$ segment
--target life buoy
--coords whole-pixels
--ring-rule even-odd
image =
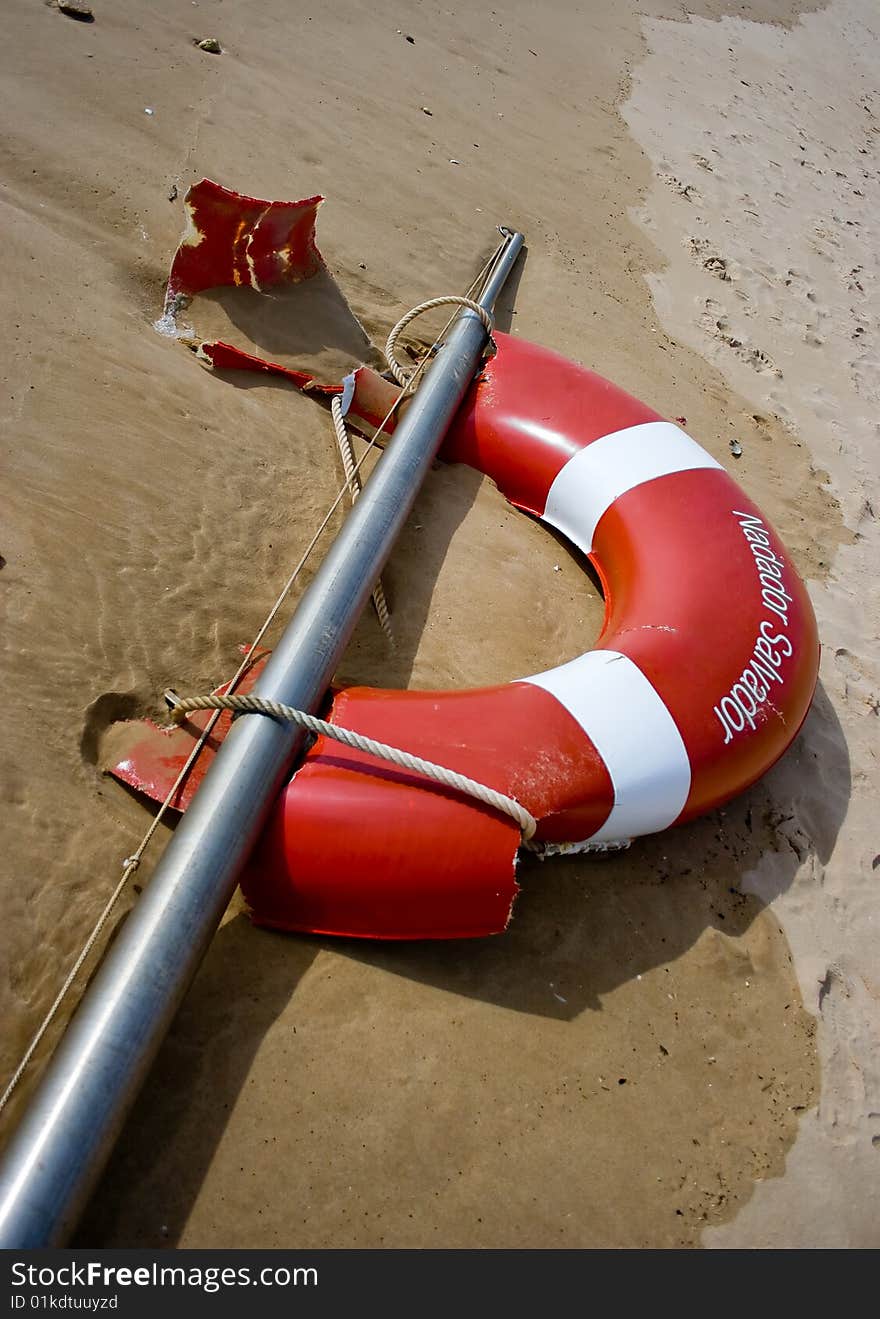
[[[518,799],[538,820],[537,839],[547,847],[614,844],[683,823],[737,795],[767,771],[791,744],[809,708],[816,682],[819,650],[814,614],[802,582],[773,529],[722,466],[682,430],[604,379],[548,351],[498,333],[496,349],[457,416],[440,454],[448,462],[464,462],[489,476],[512,503],[553,527],[591,558],[606,595],[604,625],[594,648],[556,668],[500,686],[469,691],[421,692],[350,687],[334,693],[329,720],[454,769]],[[255,920],[277,928],[384,938],[463,937],[504,930],[517,892],[514,863],[520,837],[513,822],[474,801],[319,737],[284,791],[241,883]],[[117,776],[161,798],[184,758],[145,741],[114,769]],[[384,381],[363,369],[346,386],[346,405],[363,416],[381,413]]]
[[[813,698],[819,651],[813,609],[797,572],[768,521],[719,463],[683,431],[607,381],[542,348],[497,333],[497,350],[470,391],[443,446],[442,457],[483,471],[516,506],[536,515],[589,556],[603,585],[607,613],[595,647],[554,669],[497,687],[468,691],[386,691],[352,686],[334,693],[329,720],[457,771],[517,798],[538,820],[537,840],[548,848],[612,844],[681,824],[729,800],[767,771],[793,741]],[[445,938],[496,933],[507,926],[517,891],[515,859],[521,838],[512,820],[440,786],[319,737],[283,793],[240,883],[255,920],[278,929],[393,939]],[[185,755],[153,732],[114,769],[117,777],[163,798]],[[375,419],[384,403],[384,381],[364,369],[344,389],[348,409]]]
[[[516,506],[537,516],[589,556],[605,588],[605,621],[595,647],[557,668],[504,685],[471,691],[421,692],[351,687],[335,693],[329,720],[457,770],[517,798],[539,820],[537,838],[546,844],[613,844],[685,822],[734,797],[767,771],[789,746],[807,713],[815,686],[819,651],[814,615],[804,586],[773,529],[720,464],[679,428],[607,381],[550,352],[498,333],[497,352],[474,385],[444,445],[442,457],[483,471]],[[493,933],[506,928],[515,894],[516,825],[486,807],[319,738],[282,795],[241,885],[257,922],[280,928],[388,938],[455,937]]]
[[[556,668],[496,687],[467,691],[421,692],[350,687],[334,693],[329,720],[469,776],[519,800],[538,820],[537,840],[545,849],[608,846],[684,823],[736,796],[769,769],[790,745],[807,713],[816,684],[819,650],[815,619],[806,590],[774,530],[720,464],[678,427],[602,378],[546,350],[499,333],[496,352],[471,388],[440,454],[484,473],[515,506],[538,517],[590,557],[604,588],[606,617],[595,647]],[[517,890],[515,861],[520,839],[515,823],[478,802],[320,737],[281,795],[241,883],[256,922],[282,929],[396,939],[476,936],[499,932],[507,926]],[[113,769],[117,777],[161,799],[168,793],[191,745],[181,733],[152,730]],[[175,260],[169,291],[214,282],[241,282],[254,263],[218,275],[216,252],[226,254],[229,243],[200,248],[185,240]],[[390,386],[363,367],[342,388],[345,410],[378,423]],[[304,251],[312,254],[315,198],[292,206],[252,202],[261,225],[292,226]],[[200,208],[219,207],[222,221],[252,201],[203,183],[189,195],[194,234],[209,232]],[[280,372],[302,386],[309,378],[219,343],[202,347],[212,365]],[[201,764],[175,804],[182,808],[204,770]],[[211,255],[205,270],[180,269]]]

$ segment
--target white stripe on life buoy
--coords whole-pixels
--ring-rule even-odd
[[[340,401],[342,417],[347,416],[350,407],[355,393],[357,372],[352,372],[343,378],[342,383],[343,387]]]
[[[594,533],[601,518],[614,501],[634,487],[668,474],[702,468],[724,468],[683,431],[672,423],[657,421],[644,423],[602,436],[578,451],[557,474],[549,490],[542,519],[554,527],[586,553],[591,552]]]
[[[614,804],[610,815],[590,841],[615,841],[664,830],[680,816],[691,788],[691,768],[685,745],[676,724],[654,687],[631,659],[613,650],[594,650],[543,674],[521,680],[544,689],[556,698],[582,727],[604,761],[614,788]]]

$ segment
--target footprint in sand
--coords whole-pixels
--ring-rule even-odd
[[[818,984],[817,1003],[820,1016],[834,1028],[831,1038],[837,1041],[836,1049],[851,1048],[839,1042],[851,1042],[867,1035],[865,1008],[870,1013],[871,999],[864,980],[839,963],[832,963]],[[858,1138],[856,1131],[865,1131],[870,1137],[872,1145],[876,1145],[874,1126],[875,1112],[866,1109],[864,1082],[858,1067],[830,1071],[822,1101],[840,1143],[852,1144]]]
[[[795,293],[801,295],[808,301],[814,304],[817,302],[817,295],[807,281],[806,277],[799,271],[789,268],[783,281],[784,285]]]
[[[753,413],[749,416],[754,424],[757,435],[764,441],[768,442],[772,441],[772,435],[771,431],[772,423],[768,417],[760,413]]]
[[[877,383],[880,378],[880,365],[875,354],[867,351],[848,362],[851,382],[856,393],[859,397],[874,405],[880,402],[880,390]]]
[[[847,289],[851,292],[857,292],[864,295],[864,288],[858,277],[863,271],[863,266],[856,266],[849,272]]]
[[[720,305],[710,298],[706,303],[701,319],[702,328],[714,338],[725,344],[741,360],[761,375],[772,375],[781,380],[783,374],[770,357],[761,349],[745,342],[734,335]]]
[[[876,717],[880,711],[880,702],[872,681],[872,676],[865,662],[845,648],[837,648],[834,652],[834,659],[843,681],[842,697],[844,701],[854,702],[860,707],[864,707]],[[875,511],[867,500],[862,511],[862,517],[866,517],[866,509],[869,510],[868,516],[873,520]]]
[[[880,1133],[872,1135],[872,1146],[880,1151]],[[880,1112],[872,1112],[868,1113],[869,1121],[874,1122],[880,1122]]]
[[[853,314],[855,327],[850,336],[853,341],[864,343],[863,336],[867,334],[872,327],[871,322],[867,320],[858,314],[851,308],[851,313]]]
[[[760,374],[771,375],[781,379],[783,374],[768,355],[759,348],[745,345],[733,338],[724,335],[724,340],[743,360]]]
[[[708,240],[698,237],[688,237],[687,244],[695,258],[707,272],[714,275],[724,282],[730,282],[739,278],[739,269],[734,262],[713,252]]]
[[[730,283],[733,277],[729,263],[725,258],[715,255],[709,257],[702,262],[703,268],[723,281]]]
[[[699,191],[694,184],[684,183],[670,172],[660,170],[656,176],[673,191],[687,200],[699,202],[703,200]]]
[[[85,765],[98,766],[103,762],[102,748],[105,738],[115,724],[144,717],[150,709],[150,704],[141,692],[130,691],[126,692],[106,692],[95,699],[86,710],[80,742],[80,752]]]

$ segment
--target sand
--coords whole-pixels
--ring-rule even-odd
[[[876,303],[871,303],[871,117],[849,64],[868,69],[870,7],[850,0],[802,17],[788,0],[693,4],[694,20],[675,4],[469,8],[341,4],[294,15],[282,0],[179,6],[160,0],[80,24],[39,3],[13,0],[4,13],[7,120],[0,179],[9,258],[4,290],[4,685],[12,701],[3,738],[3,1073],[11,1072],[147,823],[142,806],[101,774],[107,731],[117,719],[157,712],[163,687],[202,692],[230,673],[341,480],[325,410],[283,386],[209,375],[183,346],[154,332],[187,185],[204,175],[264,198],[326,193],[318,239],[332,271],[375,344],[415,301],[468,286],[503,221],[525,230],[529,254],[502,306],[501,324],[596,368],[686,427],[723,461],[733,436],[744,446],[736,475],[777,526],[810,586],[826,645],[822,684],[805,730],[780,767],[728,809],[606,861],[526,865],[514,925],[496,941],[395,947],[275,936],[254,929],[233,903],[79,1231],[81,1244],[196,1246],[649,1246],[755,1244],[878,1244],[869,1206],[879,1104],[870,1030],[877,1013],[870,804],[877,687],[871,551],[876,534],[869,442]],[[466,469],[434,470],[386,573],[398,647],[390,654],[374,618],[365,614],[339,676],[387,685],[452,686],[502,680],[550,666],[586,649],[602,618],[596,589],[565,549]],[[769,196],[770,122],[787,199],[841,244],[812,259],[785,214],[747,227],[740,198]],[[305,333],[281,346],[329,372],[359,353],[360,343]],[[858,196],[795,162],[799,127],[839,159]],[[806,121],[836,59],[835,119]],[[45,1048],[4,1118],[8,1131],[39,1071]],[[863,289],[857,303],[839,291],[843,265]],[[222,56],[192,46],[202,36],[219,37]],[[790,68],[788,96],[769,66]],[[712,59],[731,85],[707,81]]]
[[[822,684],[839,718],[840,732],[812,723],[803,740],[817,767],[796,789],[788,764],[779,766],[800,798],[790,827],[793,848],[818,843],[789,886],[781,883],[775,858],[767,857],[743,880],[744,889],[773,904],[791,945],[805,1004],[818,1011],[822,1082],[819,1106],[805,1121],[782,1181],[764,1186],[738,1221],[706,1235],[710,1245],[877,1245],[880,1207],[876,1162],[880,1141],[880,1037],[875,806],[880,674],[877,640],[878,376],[877,206],[880,105],[875,82],[880,26],[875,6],[860,0],[839,0],[786,32],[730,17],[721,23],[653,21],[645,26],[651,49],[624,114],[656,168],[655,182],[638,217],[669,263],[651,287],[665,329],[715,362],[760,412],[780,419],[803,446],[838,502],[848,535],[826,560],[832,571],[811,586],[823,643]],[[846,824],[824,856],[821,819],[833,801]],[[832,737],[849,766],[828,753]]]

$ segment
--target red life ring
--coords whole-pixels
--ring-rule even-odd
[[[461,692],[409,692],[351,688],[335,693],[330,720],[469,776],[514,797],[536,817],[542,846],[605,846],[687,821],[738,794],[774,764],[794,738],[813,699],[819,652],[814,615],[804,587],[772,528],[719,464],[684,432],[606,381],[548,351],[498,333],[496,353],[472,387],[446,439],[441,456],[484,472],[515,505],[539,517],[589,556],[602,581],[607,608],[595,648],[548,672],[497,687]],[[521,837],[513,821],[450,790],[322,738],[317,741],[280,797],[241,884],[257,922],[285,929],[385,938],[452,937],[489,934],[505,929],[516,893],[515,860]],[[205,179],[186,194],[188,229],[173,262],[161,329],[194,292],[217,285],[246,285],[259,290],[306,279],[324,267],[313,235],[319,196],[288,204],[248,198]],[[190,732],[151,728],[111,772],[160,800],[167,798],[193,744]],[[395,391],[370,369],[360,368],[343,386],[343,408],[379,424]],[[317,386],[309,377],[220,342],[201,346],[200,355],[214,366],[282,374],[299,386],[337,394],[340,386]],[[171,803],[184,809],[211,759],[207,747]],[[224,713],[211,736],[216,746],[232,719]],[[243,695],[255,682],[256,664],[236,689]]]
[[[559,667],[506,685],[472,691],[422,692],[349,688],[335,693],[330,720],[461,772],[517,798],[539,821],[537,838],[547,844],[610,844],[680,824],[734,797],[770,768],[792,742],[808,710],[816,682],[819,650],[814,615],[804,586],[772,528],[717,461],[677,427],[605,380],[548,351],[499,334],[498,351],[471,390],[441,451],[446,461],[465,462],[489,476],[515,505],[540,517],[590,557],[605,588],[605,621],[595,648]],[[517,892],[513,863],[520,838],[513,822],[472,801],[320,738],[285,789],[241,884],[257,922],[277,928],[384,938],[459,937],[504,930]],[[365,395],[377,384],[364,377]]]

